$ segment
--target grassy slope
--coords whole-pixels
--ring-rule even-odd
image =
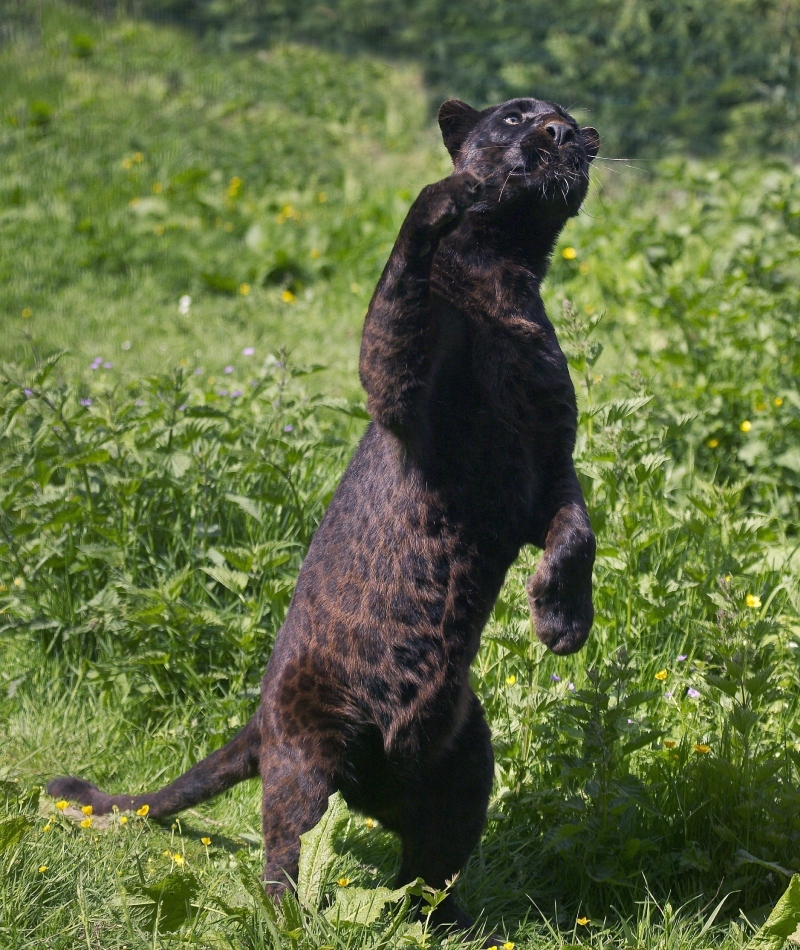
[[[286,343],[303,359],[335,367],[320,389],[354,392],[358,328],[369,292],[414,189],[447,168],[425,128],[414,75],[292,47],[253,57],[211,57],[178,33],[125,22],[102,25],[59,7],[45,7],[43,48],[24,40],[4,51],[3,202],[3,353],[19,361],[69,344],[74,350],[49,382],[11,372],[2,392],[3,590],[2,774],[30,786],[58,770],[79,772],[116,788],[155,785],[223,742],[252,709],[254,688],[303,551],[357,431],[310,400],[262,356]],[[546,295],[575,368],[585,414],[578,454],[601,547],[596,579],[597,630],[585,653],[559,662],[531,644],[522,584],[535,556],[526,551],[505,588],[475,675],[496,736],[497,784],[489,829],[461,884],[467,903],[508,921],[518,943],[575,943],[575,915],[588,910],[598,945],[704,945],[695,903],[675,918],[665,893],[713,895],[722,879],[750,915],[780,891],[780,873],[741,857],[793,866],[797,852],[798,604],[792,521],[797,515],[800,354],[793,323],[800,195],[792,170],[676,165],[660,167],[658,178],[603,178],[586,216],[568,226]],[[3,853],[0,934],[9,946],[269,945],[270,939],[229,857],[238,848],[257,870],[257,787],[251,782],[165,832],[135,822],[113,834],[84,833],[65,822]],[[145,910],[125,911],[125,900],[169,872],[181,850],[203,883],[196,924],[153,938]],[[358,824],[340,871],[363,885],[388,880],[394,844]],[[331,932],[312,919],[299,938],[303,946],[371,944],[376,932]],[[182,361],[209,371],[188,381],[144,383],[141,375]],[[646,907],[632,933],[613,921],[645,895],[643,872],[663,903]],[[523,923],[535,901],[563,931]],[[242,516],[230,492],[255,500],[261,521]],[[236,367],[225,387],[241,386],[247,397],[220,396],[220,369]],[[291,472],[293,491],[258,463],[265,458]],[[296,542],[290,561],[269,560],[275,540]],[[36,811],[8,788],[8,813]],[[725,929],[731,947],[744,943],[744,923]],[[67,418],[76,438],[68,447],[54,428]],[[708,672],[734,689],[741,702],[706,680]],[[178,297],[194,297],[188,318],[177,315]],[[115,363],[113,369],[87,369],[97,354]],[[219,573],[220,565],[243,572],[243,582]],[[194,531],[215,520],[223,536]],[[39,394],[64,407],[57,420]],[[763,608],[747,608],[745,595],[759,595]],[[576,305],[560,314],[564,294]]]
[[[338,381],[352,381],[359,326],[370,293],[412,192],[446,168],[421,126],[424,107],[418,76],[365,60],[352,61],[295,46],[229,58],[209,54],[180,32],[131,23],[81,20],[77,13],[45,4],[42,42],[24,37],[0,53],[2,84],[0,211],[5,249],[0,272],[0,351],[11,359],[68,346],[74,353],[70,366],[86,366],[99,354],[122,376],[167,367],[184,358],[218,371],[250,344],[262,352],[286,345],[308,362],[321,360],[339,369]],[[184,293],[192,296],[191,313],[181,318],[177,304]],[[286,288],[297,298],[289,304],[280,298]]]

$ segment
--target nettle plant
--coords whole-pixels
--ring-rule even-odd
[[[659,890],[689,896],[719,884],[743,892],[748,902],[766,899],[785,875],[796,869],[800,847],[800,669],[800,597],[789,559],[793,543],[775,512],[747,513],[747,480],[732,484],[712,480],[674,449],[695,417],[666,418],[658,399],[641,383],[627,399],[597,401],[593,367],[601,351],[593,339],[599,319],[583,320],[567,303],[561,333],[582,394],[582,424],[576,458],[599,547],[595,578],[595,628],[583,652],[566,661],[551,658],[535,640],[525,605],[523,581],[529,562],[514,570],[497,606],[477,679],[495,729],[500,796],[494,814],[503,829],[511,819],[537,831],[516,857],[519,877],[553,877],[564,887],[582,881],[581,899],[618,899],[645,880]]]
[[[223,692],[254,685],[285,613],[303,554],[333,490],[351,441],[346,420],[363,409],[308,396],[297,381],[305,372],[273,356],[247,381],[226,377],[224,390],[180,369],[171,376],[145,379],[132,386],[96,391],[55,379],[56,357],[29,375],[8,367],[0,378],[0,618],[3,635],[24,634],[51,656],[62,659],[73,677],[87,677],[122,701],[129,694],[165,698],[209,686]]]

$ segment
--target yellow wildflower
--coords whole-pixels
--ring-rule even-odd
[[[136,810],[135,814],[140,817],[145,817],[149,814],[150,808],[149,804],[144,804]]]
[[[570,246],[566,246],[562,251],[562,257],[566,260],[574,260],[577,256],[577,252],[575,248]]]
[[[122,165],[123,169],[128,170],[132,169],[133,163],[132,159],[127,158],[122,160]]]
[[[17,587],[22,587],[24,582],[22,577],[16,577],[14,580],[14,586]]]
[[[227,191],[228,197],[232,199],[237,197],[242,184],[242,180],[239,176],[234,176],[230,179]]]
[[[119,820],[120,825],[124,825],[128,823],[128,819],[127,816],[121,816]]]
[[[516,677],[513,673],[506,678],[506,684],[510,686],[515,684],[516,682]]]
[[[760,608],[762,604],[760,597],[751,593],[746,596],[746,603],[747,607],[754,609]]]
[[[24,307],[21,312],[21,316],[26,319],[32,317],[32,309],[28,307]]]
[[[347,887],[350,883],[350,878],[342,876],[337,881],[337,885],[342,888]]]
[[[80,826],[83,828],[90,828],[92,825],[92,817],[87,817],[80,822]]]
[[[152,192],[155,194],[161,194],[163,190],[163,185],[159,182],[154,182],[151,187]]]
[[[577,923],[582,926],[586,926],[590,921],[591,920],[587,917],[581,917],[577,918]]]
[[[44,831],[42,832],[47,832],[51,831],[52,827],[52,823],[48,821],[44,826],[42,830]]]
[[[350,284],[350,289],[352,293],[357,295],[361,292],[361,288],[359,284],[354,282]]]
[[[327,200],[327,194],[324,192],[319,192],[317,196],[317,201],[320,203],[325,203]]]
[[[64,811],[68,806],[68,802],[64,800],[59,800],[61,801],[56,802],[56,808],[61,811]]]
[[[93,813],[93,807],[90,805],[83,805],[80,810],[83,814],[90,817]]]
[[[137,163],[141,163],[144,157],[142,152],[137,151],[132,158],[133,162]]]
[[[365,826],[369,829],[373,829],[375,826],[375,820],[371,818],[366,818],[364,824],[365,822]]]
[[[707,442],[708,447],[713,449],[719,446],[719,440],[715,438],[710,438]]]
[[[762,401],[759,401],[756,405],[755,407],[756,411],[764,411],[766,408],[766,403]]]
[[[745,433],[749,432],[752,428],[752,424],[749,420],[745,420],[741,422],[739,427],[741,431]]]
[[[39,873],[44,873],[48,870],[48,866],[46,865],[40,865],[38,869]]]
[[[243,283],[239,285],[238,291],[239,289],[239,294],[245,296],[250,294],[251,290],[251,285],[247,283]]]
[[[773,401],[774,406],[778,407],[782,406],[783,402],[783,398],[781,397],[776,397]]]
[[[503,950],[514,950],[515,944],[514,942],[508,941],[510,942],[505,942],[503,945]]]
[[[677,743],[673,740],[665,740],[664,742],[664,746],[668,749],[672,749],[676,747]]]
[[[321,252],[317,249],[315,248],[311,250],[310,254],[311,258],[315,260],[319,258]]]
[[[201,843],[206,847],[210,846],[212,840],[208,837],[202,837],[201,839]]]
[[[281,297],[282,301],[286,303],[294,303],[296,299],[295,293],[287,289],[282,292]]]
[[[666,680],[668,675],[668,671],[666,669],[662,669],[654,674],[656,679],[662,682]]]
[[[706,754],[710,753],[711,749],[709,745],[701,743],[697,743],[693,746],[695,751],[700,754]]]
[[[172,859],[176,865],[181,866],[185,865],[185,860],[183,856],[177,853],[172,853]]]

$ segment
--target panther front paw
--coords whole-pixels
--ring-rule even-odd
[[[455,227],[467,209],[478,201],[483,192],[483,181],[471,171],[456,173],[441,181],[428,186],[421,192],[409,217],[422,247],[430,249],[431,243],[440,238]]]
[[[571,534],[566,542],[546,551],[533,576],[529,578],[526,586],[529,604],[537,637],[553,652],[560,655],[570,654],[580,649],[588,637],[594,617],[592,598],[592,570],[595,552],[595,539],[590,531]]]

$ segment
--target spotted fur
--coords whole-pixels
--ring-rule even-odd
[[[559,105],[519,98],[481,112],[452,99],[440,109],[440,125],[455,166],[452,176],[423,189],[408,213],[366,315],[359,370],[372,420],[311,544],[263,680],[261,705],[252,720],[226,745],[160,791],[142,795],[107,795],[80,778],[51,781],[48,792],[94,806],[96,814],[148,804],[155,819],[192,806],[248,777],[262,776],[266,889],[277,896],[298,872],[299,836],[320,820],[330,794],[339,789],[351,807],[373,816],[401,836],[401,883],[420,876],[438,888],[462,868],[483,829],[493,773],[492,746],[483,710],[469,683],[469,667],[507,571],[525,543],[545,548],[527,591],[537,634],[557,654],[580,649],[592,624],[591,583],[594,541],[572,460],[577,405],[567,366],[539,293],[557,235],[586,197],[589,164],[600,145],[595,129],[581,129]],[[440,917],[467,928],[471,922],[450,897]]]

